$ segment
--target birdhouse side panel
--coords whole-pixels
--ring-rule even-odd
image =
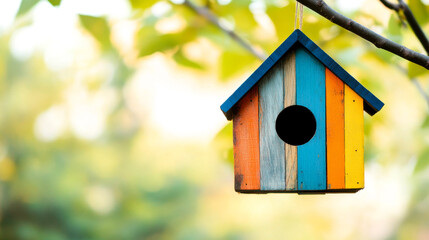
[[[360,189],[364,187],[364,133],[363,110],[363,99],[349,87],[345,84],[345,187],[348,189]]]
[[[325,84],[325,67],[313,56],[309,52],[303,48],[296,49],[296,77],[297,99],[297,104],[308,108],[313,114],[316,120],[316,130],[315,134],[311,140],[305,144],[298,146],[298,189],[306,191],[322,190],[326,190],[326,135]]]
[[[284,67],[284,108],[291,106],[296,104],[296,64],[295,51],[293,50],[285,56]],[[286,183],[286,190],[297,190],[297,146],[295,146],[285,143],[285,147]]]
[[[239,101],[234,112],[233,123],[234,160],[235,188],[236,192],[249,191],[255,191],[260,189],[260,177],[259,144],[259,135],[258,94],[258,86],[255,86]]]
[[[266,191],[280,191],[285,190],[286,186],[285,182],[286,178],[285,173],[285,148],[284,143],[277,135],[275,127],[275,122],[278,115],[283,109],[284,103],[284,61],[280,60],[277,64],[272,67],[264,76],[259,83],[259,115],[260,157],[261,186],[261,190]]]
[[[334,74],[330,70],[326,68],[326,117],[327,167],[327,189],[345,189],[345,145],[344,108],[344,83]]]

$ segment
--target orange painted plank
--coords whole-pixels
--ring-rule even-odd
[[[259,111],[258,106],[258,86],[255,86],[241,99],[237,105],[233,119],[234,158],[235,185],[235,189],[237,192],[249,190],[260,190],[260,172],[259,139],[259,124],[258,115]]]
[[[345,119],[344,110],[344,83],[334,74],[328,69],[326,69],[326,123],[327,145],[327,189],[345,189]]]

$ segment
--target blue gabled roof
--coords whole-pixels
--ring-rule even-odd
[[[364,87],[354,78],[348,73],[319,47],[302,32],[297,29],[274,51],[246,81],[221,105],[221,109],[229,121],[232,119],[232,110],[235,104],[270,70],[283,56],[287,52],[293,48],[296,44],[300,44],[339,78],[359,95],[364,101],[364,109],[368,114],[373,115],[379,111],[385,104],[382,102]]]

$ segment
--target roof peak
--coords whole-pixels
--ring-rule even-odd
[[[327,68],[360,96],[364,101],[364,109],[368,114],[373,115],[379,111],[385,104],[364,87],[328,55],[300,30],[296,29],[250,76],[242,85],[238,87],[234,93],[221,105],[221,109],[229,121],[232,119],[232,109],[237,102],[274,66],[286,53],[293,49],[293,48],[297,43],[306,49]]]

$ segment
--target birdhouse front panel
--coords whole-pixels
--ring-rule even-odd
[[[235,165],[235,187],[238,192],[253,191],[293,191],[319,191],[351,189],[360,189],[364,187],[363,156],[363,100],[334,74],[302,47],[297,47],[274,65],[259,82],[256,86],[251,89],[237,105],[233,118],[234,153]],[[311,121],[305,119],[306,115],[301,112],[301,108],[309,112],[308,118],[314,118],[315,130],[306,133],[307,128],[312,128]],[[302,134],[308,135],[310,139],[300,139]],[[300,107],[292,112],[286,110]]]
[[[235,189],[239,192],[255,192],[259,193],[276,192],[323,192],[355,192],[364,187],[363,111],[373,114],[382,108],[383,103],[377,99],[304,35],[299,31],[295,31],[252,75],[221,107],[228,119],[233,119]]]

